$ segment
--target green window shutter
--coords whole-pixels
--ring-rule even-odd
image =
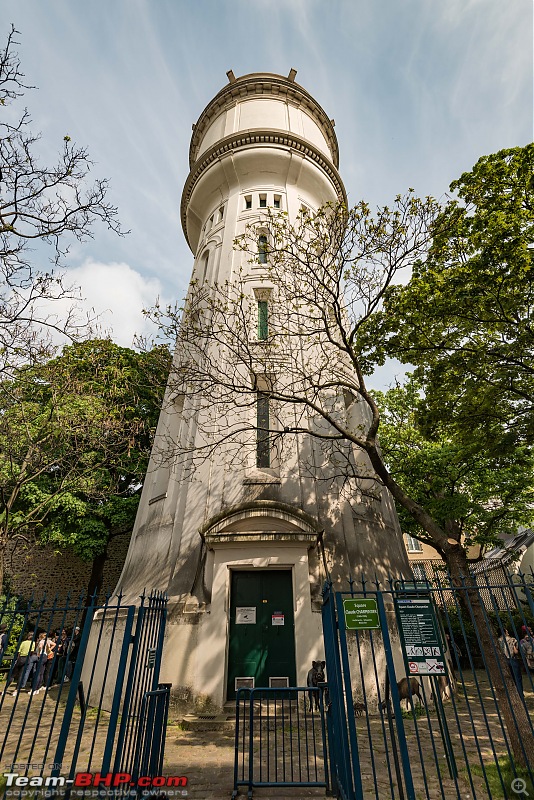
[[[269,423],[269,397],[264,393],[259,391],[257,394],[257,435],[256,458],[256,465],[260,468],[266,468],[270,467],[270,446]]]
[[[258,340],[266,340],[268,337],[268,301],[258,301]]]

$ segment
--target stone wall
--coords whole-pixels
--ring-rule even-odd
[[[8,547],[5,569],[8,590],[26,597],[33,593],[38,598],[46,592],[48,597],[53,597],[57,594],[59,600],[63,600],[69,592],[73,599],[85,594],[91,571],[91,562],[86,562],[69,551],[36,544],[24,544],[20,542],[11,542]],[[103,591],[100,598],[114,591],[121,573],[128,548],[131,532],[113,539],[108,549],[108,559],[105,566]]]

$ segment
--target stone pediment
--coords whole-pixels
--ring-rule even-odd
[[[315,545],[320,529],[317,523],[308,515],[296,508],[268,501],[261,501],[254,504],[232,508],[208,522],[200,532],[208,548],[228,542],[253,541],[306,542],[310,547]]]

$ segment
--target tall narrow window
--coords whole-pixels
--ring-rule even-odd
[[[258,259],[259,263],[266,264],[267,262],[267,255],[268,243],[266,235],[260,235],[258,241]]]
[[[250,194],[249,196],[245,196],[245,210],[248,210],[252,208],[252,197]]]
[[[207,252],[204,256],[202,260],[201,282],[204,283],[206,279],[208,267],[209,256],[209,252]]]
[[[268,337],[268,302],[264,300],[258,300],[258,340],[266,340]]]
[[[262,208],[266,208],[267,206],[267,195],[265,194],[260,194],[259,197],[259,207]]]
[[[278,195],[274,195],[274,199],[273,204],[275,209],[280,209],[281,207],[281,197]]]
[[[270,468],[270,445],[269,422],[269,397],[263,392],[257,391],[257,420],[256,443],[256,466],[259,468]]]

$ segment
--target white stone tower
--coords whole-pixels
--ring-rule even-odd
[[[224,452],[208,460],[191,480],[172,462],[163,466],[156,454],[149,469],[127,558],[119,584],[127,599],[134,599],[144,587],[164,589],[170,597],[170,612],[162,679],[211,696],[218,705],[234,696],[237,685],[303,684],[312,659],[322,656],[320,602],[325,573],[318,540],[323,539],[328,565],[335,581],[361,575],[410,574],[392,499],[383,491],[381,501],[358,505],[342,500],[339,492],[329,491],[299,465],[303,450],[295,448],[281,463],[257,452],[256,463],[224,464]],[[346,197],[338,169],[338,147],[334,126],[320,105],[295,80],[295,70],[287,76],[258,73],[237,78],[229,71],[229,82],[204,109],[193,129],[190,151],[190,172],[182,195],[182,224],[194,257],[193,278],[209,285],[231,280],[240,258],[233,241],[269,207],[284,210],[294,220],[303,206],[311,211]],[[172,415],[164,405],[155,442],[167,433],[194,441],[198,433],[190,416],[186,426],[174,407]],[[247,277],[250,293],[261,300],[261,259],[256,271]]]

